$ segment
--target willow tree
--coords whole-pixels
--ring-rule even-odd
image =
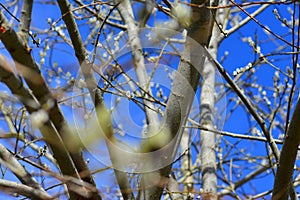
[[[1,137],[0,154],[2,176],[1,187],[3,192],[35,199],[65,198],[76,199],[188,199],[196,198],[215,199],[231,196],[238,199],[267,197],[273,194],[273,199],[297,199],[298,169],[296,159],[299,142],[299,113],[297,76],[299,72],[298,56],[299,50],[299,3],[295,1],[234,1],[230,0],[154,1],[137,1],[121,0],[102,2],[98,1],[66,0],[39,2],[25,0],[1,4],[0,27],[0,38],[2,42],[0,58],[1,101]]]

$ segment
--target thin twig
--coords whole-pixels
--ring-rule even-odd
[[[251,101],[244,93],[235,82],[234,82],[226,71],[221,64],[213,58],[211,56],[207,51],[205,48],[205,50],[207,55],[209,60],[210,60],[214,63],[218,70],[227,82],[239,97],[241,100],[245,105],[251,114],[257,122],[261,128],[271,148],[277,162],[279,162],[280,152],[276,144],[265,123],[265,122],[254,107],[253,106]]]

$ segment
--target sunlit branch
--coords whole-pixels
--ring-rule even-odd
[[[298,146],[300,142],[300,125],[299,127],[300,121],[300,100],[299,97],[290,123],[286,134],[284,143],[282,147],[280,159],[278,164],[278,168],[276,173],[273,191],[272,199],[287,199],[290,192],[291,186],[293,189],[292,181],[292,177],[294,170],[294,166],[298,150]]]
[[[27,44],[29,32],[30,28],[31,18],[33,2],[33,0],[24,0],[23,5],[22,12],[20,20],[18,34],[23,38],[23,42],[24,40]]]
[[[23,165],[21,165],[15,157],[1,144],[0,145],[0,162],[10,169],[21,182],[26,185],[40,191],[43,195],[47,196],[48,195],[40,185],[28,171],[27,172]]]
[[[210,6],[206,8],[213,9],[229,8],[238,6],[243,7],[257,6],[266,5],[288,5],[294,2],[295,1],[291,0],[289,1],[271,1],[265,2],[261,1],[255,2],[256,1],[247,2],[239,4],[238,3],[234,4],[230,4],[217,6]],[[192,4],[191,6],[193,6]]]
[[[25,138],[24,135],[17,133],[11,121],[11,119],[6,119],[6,121],[8,125],[11,132],[9,133],[0,131],[0,139],[3,139],[16,138],[16,139],[21,141],[24,142],[25,146],[28,146],[36,152],[38,152],[40,151],[40,147],[33,142],[35,142],[41,140],[43,140],[43,138],[38,138],[34,140],[30,141]],[[46,152],[44,152],[43,155],[43,157],[47,158],[51,163],[56,164],[57,164],[56,161],[50,153]],[[0,108],[0,111],[6,115],[9,114],[2,108]]]
[[[271,168],[271,166],[263,166],[261,167],[255,171],[252,172],[246,175],[245,177],[240,180],[236,182],[231,184],[231,190],[235,190],[250,181],[257,176],[263,173],[267,170]],[[227,190],[229,189],[225,189],[219,192],[220,197],[221,196],[224,196],[229,194],[233,191]]]
[[[66,0],[57,0],[61,11],[62,17],[67,27],[75,52],[78,61],[81,67],[81,70],[85,79],[87,86],[93,100],[94,105],[96,108],[99,124],[103,123],[108,120],[108,119],[104,119],[109,116],[102,96],[100,92],[96,89],[98,85],[92,71],[92,68],[90,64],[86,59],[86,51],[83,45],[81,37],[76,23],[71,13],[71,7],[70,3]],[[129,198],[133,198],[133,194],[125,172],[120,171],[116,169],[114,169],[116,176],[118,182],[121,189],[122,194],[125,199]],[[107,138],[106,139],[107,144],[115,141],[114,134],[113,136],[112,126],[108,126],[109,128],[108,133],[105,133]],[[110,156],[113,165],[118,161],[114,159],[115,157],[112,152],[110,152],[110,145],[107,145],[110,153]],[[111,123],[110,118],[108,123],[112,124]]]
[[[34,99],[33,96],[38,100],[40,104],[44,105],[49,99],[54,101],[53,103],[57,102],[52,95],[39,69],[32,56],[26,47],[22,40],[16,33],[7,23],[5,16],[0,12],[0,21],[3,21],[2,27],[5,27],[6,31],[1,33],[0,34],[0,38],[3,43],[8,50],[15,62],[18,70],[21,72],[28,85],[33,92],[34,95],[30,94],[30,100]],[[54,153],[54,157],[55,157],[63,174],[78,177],[79,179],[79,175],[69,154],[67,151],[65,146],[57,130],[49,120],[40,129],[46,141],[48,141]],[[23,88],[23,84],[20,79],[18,82],[9,81],[10,89],[15,93],[22,96],[22,92],[23,93],[28,96],[28,91],[25,92]],[[14,79],[12,80],[17,80],[9,69],[13,69],[9,66],[5,68],[3,68],[7,74],[6,77]],[[28,106],[28,111],[32,113],[38,111]],[[51,108],[50,112],[56,112],[57,110]],[[76,196],[78,195],[70,191],[70,194]],[[35,79],[30,78],[34,74]],[[14,87],[18,85],[22,87]],[[53,141],[57,141],[54,145]],[[25,106],[28,105],[25,101]],[[26,101],[26,98],[22,99]]]
[[[223,131],[219,131],[214,129],[210,129],[206,127],[201,125],[195,121],[191,119],[188,120],[195,126],[185,126],[185,128],[194,128],[211,132],[215,133],[220,135],[227,136],[235,138],[251,140],[266,142],[268,142],[268,140],[264,137],[255,136],[249,135],[239,134]],[[274,142],[278,144],[283,144],[283,140],[275,139],[274,138]]]
[[[140,86],[145,90],[152,96],[152,92],[151,91],[148,87],[149,77],[146,70],[144,59],[142,46],[141,42],[139,38],[139,30],[137,25],[136,27],[132,8],[130,2],[127,0],[123,0],[118,7],[118,9],[127,26],[127,29],[130,43],[128,44],[131,46],[133,62],[138,80]],[[148,106],[145,109],[146,114],[149,124],[148,132],[151,133],[156,131],[159,127],[159,122],[158,117],[156,112],[147,108],[148,107],[155,109],[155,106],[150,102],[144,100],[144,104]],[[146,99],[147,98],[148,94],[145,94]]]
[[[243,20],[235,25],[235,26],[228,30],[226,30],[227,36],[231,35],[233,33],[245,25],[250,21],[251,21],[252,18],[249,16]],[[262,6],[257,9],[257,10],[252,13],[251,14],[252,17],[255,17],[261,13],[267,8],[268,8],[270,4],[266,4]],[[224,28],[226,28],[225,26]]]
[[[287,134],[288,127],[289,125],[290,117],[292,106],[293,98],[295,94],[295,90],[298,72],[297,69],[299,54],[292,54],[292,61],[293,67],[292,78],[292,84],[291,89],[288,100],[288,106],[286,120],[285,134]],[[296,24],[295,19],[296,9],[296,5],[294,4],[293,16],[292,29],[292,37],[293,49],[292,47],[293,52],[298,52],[299,50],[299,42],[300,35],[299,37],[300,31],[300,27],[298,22],[297,38],[295,38],[295,34]],[[300,12],[299,10],[298,12]],[[296,42],[296,46],[295,44]]]
[[[85,5],[84,3],[79,0],[74,0],[74,2],[81,6],[80,8],[84,9],[94,16],[99,20],[103,22],[104,20],[104,18],[102,17],[90,8],[87,6],[99,5],[100,2],[99,2],[92,4]],[[108,19],[106,20],[106,24],[107,24],[120,29],[122,30],[126,30],[126,26],[125,26],[122,24],[116,23]]]
[[[208,59],[209,59],[213,62],[214,62],[217,68],[221,74],[227,82],[236,93],[247,108],[252,116],[254,117],[262,130],[271,148],[277,162],[279,161],[280,153],[278,148],[275,142],[266,125],[264,120],[262,118],[256,111],[251,101],[244,93],[240,88],[231,78],[221,64],[210,56],[208,52],[207,51]]]
[[[264,25],[260,22],[253,16],[249,13],[243,8],[235,3],[234,0],[228,0],[231,2],[236,5],[237,5],[238,8],[242,11],[252,20],[257,24],[263,29],[265,30],[280,40],[292,47],[296,47],[297,48],[295,45],[289,42],[277,34],[275,33],[269,28]]]
[[[29,198],[36,199],[45,200],[49,199],[53,199],[53,197],[52,197],[43,191],[18,183],[11,181],[0,179],[0,187],[1,191],[3,191],[9,194],[14,194],[12,193],[20,194]]]

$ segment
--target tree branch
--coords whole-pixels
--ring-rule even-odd
[[[221,131],[205,127],[195,121],[191,119],[188,120],[195,126],[186,126],[186,128],[197,128],[201,130],[212,132],[223,136],[227,136],[235,138],[251,140],[257,141],[268,142],[266,138],[265,137],[261,137],[257,136],[248,135],[233,133],[225,131]],[[283,140],[275,139],[273,140],[277,143],[275,144],[283,144]]]
[[[87,6],[89,5],[85,5],[82,1],[78,0],[74,0],[74,2],[81,6],[81,7],[91,14],[97,18],[97,20],[104,21],[104,18],[102,17],[94,11],[88,7]],[[120,29],[125,31],[128,28],[122,24],[117,23],[109,20],[107,18],[106,22],[107,24]]]
[[[149,77],[146,70],[144,59],[142,46],[141,42],[139,38],[139,27],[135,25],[135,21],[131,5],[129,0],[123,0],[118,7],[119,12],[127,26],[129,41],[132,52],[132,57],[136,74],[137,76],[140,87],[145,91],[150,94],[145,93],[143,101],[145,105],[145,110],[148,123],[148,133],[152,134],[157,131],[159,126],[159,122],[157,112],[154,111],[156,106],[151,102],[146,100],[149,96],[153,96],[151,90],[149,90],[148,85],[149,81]]]
[[[22,37],[23,41],[27,44],[28,37],[30,28],[31,18],[33,2],[33,0],[24,0],[22,9],[20,21],[19,26],[18,34]]]
[[[206,130],[200,130],[200,145],[201,151],[199,156],[200,158],[202,175],[202,179],[203,199],[216,200],[217,198],[217,178],[216,174],[217,170],[216,157],[216,151],[215,132]],[[214,129],[214,125],[215,95],[215,78],[216,74],[214,64],[206,60],[202,71],[202,75],[203,79],[201,84],[200,105],[200,116],[199,123],[203,126],[208,129]],[[215,58],[217,57],[218,47],[220,40],[220,30],[215,26],[212,32],[212,37],[208,49],[211,55]]]
[[[271,168],[271,166],[269,165],[265,166],[263,166],[259,168],[255,171],[252,172],[248,174],[242,179],[234,183],[233,182],[229,191],[229,189],[225,189],[219,192],[218,194],[220,197],[223,196],[230,194],[233,191],[231,190],[235,190],[243,185],[248,182],[252,180],[257,176],[261,174],[267,170]]]
[[[298,97],[298,101],[296,106],[290,123],[288,129],[281,151],[280,158],[273,188],[273,193],[272,198],[273,200],[284,199],[288,199],[289,192],[292,185],[292,177],[294,170],[294,166],[298,150],[298,146],[300,142],[300,125],[299,127],[300,121],[300,100]]]
[[[79,144],[75,149],[73,143],[71,147],[68,141],[72,138],[77,136],[72,134],[71,130],[66,121],[58,105],[57,101],[52,94],[50,90],[46,84],[44,79],[40,72],[39,68],[28,51],[26,46],[22,45],[22,39],[15,34],[12,34],[7,37],[4,44],[8,50],[18,49],[10,52],[15,61],[16,61],[23,65],[18,65],[23,74],[24,77],[28,85],[41,105],[49,103],[53,103],[52,107],[48,109],[49,111],[49,116],[55,127],[59,133],[67,148],[70,152],[71,157],[76,167],[76,169],[80,174],[82,176],[82,180],[92,184],[96,187],[96,185],[84,159]],[[38,83],[33,82],[31,77],[33,72],[37,73],[33,76],[38,79]],[[6,42],[14,38],[18,42],[13,45]],[[28,59],[22,59],[26,57]],[[23,51],[25,47],[25,52]]]
[[[228,36],[236,31],[241,28],[250,21],[252,20],[252,18],[248,16],[233,27],[230,29],[226,31],[227,35]],[[261,13],[272,4],[265,4],[261,6],[255,11],[250,15],[253,17],[255,17]]]
[[[14,194],[12,193],[20,194],[27,197],[31,199],[41,199],[39,200],[53,199],[53,197],[52,197],[43,191],[18,183],[11,181],[0,179],[0,187],[1,191],[3,191],[9,194]]]
[[[148,144],[149,145],[148,149],[154,151],[163,147],[167,144],[169,145],[172,150],[171,155],[167,155],[167,162],[171,160],[171,164],[158,171],[151,173],[142,174],[142,181],[148,181],[145,190],[140,192],[137,199],[143,200],[148,199],[155,200],[160,198],[167,179],[167,181],[172,165],[172,160],[174,160],[183,132],[194,97],[195,91],[197,90],[198,82],[200,78],[201,67],[203,67],[205,58],[202,51],[202,45],[206,46],[209,42],[212,33],[213,21],[211,10],[204,7],[199,8],[197,7],[192,7],[192,15],[193,23],[188,30],[188,37],[184,47],[184,50],[181,56],[181,61],[178,70],[178,75],[175,76],[173,86],[172,84],[172,89],[166,108],[163,119],[164,123],[160,130],[162,130],[154,136],[158,138],[163,134],[170,134],[170,140],[165,141],[162,145],[151,144],[151,140]],[[159,175],[159,184],[155,185],[151,184],[151,177]],[[206,1],[197,1],[192,1],[192,4],[202,5],[206,3]],[[195,43],[202,44],[195,47]],[[167,143],[172,142],[171,146]],[[153,158],[157,160],[161,158]]]
[[[214,63],[218,70],[227,82],[230,85],[232,89],[238,96],[245,105],[251,114],[257,122],[265,136],[270,146],[276,161],[278,162],[280,153],[278,148],[276,144],[265,123],[265,122],[252,104],[251,101],[231,78],[229,75],[219,62],[212,58],[210,54],[206,51],[209,60]]]
[[[43,136],[53,152],[55,158],[62,173],[62,174],[80,178],[71,158],[64,145],[57,131],[51,122],[47,121],[40,129]],[[2,56],[0,58],[0,80],[6,84],[12,92],[13,94],[17,96],[22,103],[23,103],[27,110],[30,114],[35,112],[42,108],[41,106],[34,96],[25,88],[20,78],[15,76],[15,75],[12,71],[12,69],[6,62]],[[72,192],[72,188],[68,187],[71,196],[77,196],[77,193]],[[1,34],[0,37],[1,39]]]
[[[10,169],[21,182],[26,185],[40,191],[40,193],[41,193],[46,196],[49,195],[32,176],[32,175],[25,170],[25,169],[10,152],[1,144],[0,145],[0,162]]]
[[[81,37],[78,28],[74,19],[72,15],[70,3],[66,0],[58,0],[58,2],[63,18],[68,30],[75,52],[76,56],[81,68],[81,70],[85,79],[87,87],[93,100],[94,106],[95,104],[99,124],[104,124],[101,121],[107,122],[104,129],[107,130],[106,135],[106,142],[109,152],[112,163],[114,165],[119,161],[114,158],[113,152],[111,150],[110,143],[114,143],[115,139],[113,133],[111,121],[106,119],[109,115],[102,96],[97,87],[97,83],[93,73],[91,65],[86,59],[86,51],[83,45]],[[125,199],[130,199],[134,198],[126,173],[118,170],[114,168],[115,174],[116,174],[116,178],[121,189],[122,194]]]

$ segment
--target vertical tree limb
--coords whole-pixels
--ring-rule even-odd
[[[244,93],[240,88],[232,79],[228,73],[226,71],[221,64],[212,57],[211,57],[209,53],[207,51],[207,54],[210,60],[214,63],[218,70],[230,86],[234,92],[238,95],[241,100],[245,105],[251,114],[257,122],[265,136],[269,144],[276,161],[279,161],[280,152],[276,143],[273,137],[270,133],[266,125],[264,120],[262,118],[257,112],[251,101]]]
[[[132,56],[135,70],[138,80],[140,87],[151,95],[152,94],[151,89],[147,88],[148,87],[149,77],[146,70],[144,59],[143,51],[141,43],[139,36],[139,27],[135,23],[134,15],[133,14],[132,7],[129,0],[123,0],[118,7],[119,12],[124,21],[127,26],[129,41],[132,52]],[[148,94],[144,94],[145,98],[143,101],[145,105],[145,110],[149,128],[147,129],[150,134],[158,130],[159,124],[158,115],[155,111],[155,107],[153,103],[147,100],[148,98]]]
[[[213,23],[212,14],[210,10],[203,6],[199,8],[195,6],[192,9],[192,16],[193,22],[188,31],[188,36],[195,41],[187,41],[185,44],[184,51],[182,55],[182,61],[178,68],[179,77],[175,77],[171,92],[164,115],[164,124],[162,130],[167,129],[171,134],[171,138],[176,140],[170,160],[174,159],[184,130],[184,126],[187,120],[191,105],[194,98],[194,94],[197,89],[198,82],[200,77],[200,71],[196,70],[203,66],[205,58],[203,55],[196,55],[192,53],[196,53],[191,44],[196,41],[200,44],[206,46],[210,40]],[[139,193],[138,198],[140,200],[148,199],[153,200],[160,199],[163,189],[166,185],[154,185],[148,181],[148,185],[145,186],[144,190]],[[168,178],[172,165],[172,163],[162,169],[152,173],[142,174],[142,181],[150,180],[153,174],[159,174],[160,181],[161,183],[166,182],[163,180]],[[191,1],[195,5],[210,5],[210,1]],[[191,63],[196,59],[200,60],[199,65],[201,66],[193,66]],[[163,146],[159,147],[153,147],[154,150]],[[187,81],[183,81],[184,78]]]
[[[275,183],[274,181],[272,200],[281,200],[288,199],[288,195],[289,195],[292,184],[292,177],[294,170],[294,166],[296,158],[298,151],[298,147],[300,143],[300,102],[299,97],[291,120],[288,129],[282,148],[281,152],[277,171],[275,177]]]
[[[25,12],[30,12],[30,8],[27,7],[31,5],[24,5],[23,10],[22,18],[25,24],[24,25],[20,24],[21,33],[22,37],[16,34],[7,24],[5,18],[1,12],[1,21],[3,22],[3,26],[8,30],[1,35],[1,39],[13,58],[19,71],[21,72],[28,85],[39,102],[41,106],[50,102],[54,104],[49,110],[49,116],[55,127],[66,144],[70,137],[73,137],[65,119],[58,105],[57,100],[53,96],[44,79],[37,65],[30,54],[31,50],[27,45],[27,38],[24,38],[24,34],[28,33],[28,29],[30,24],[30,16]],[[84,181],[94,184],[93,179],[89,170],[86,164],[82,155],[81,149],[77,149],[71,152],[72,161],[69,162],[73,163],[74,161],[76,167],[82,176]],[[67,175],[75,175],[79,178],[77,170],[73,171],[74,172],[69,171]],[[61,170],[64,171],[63,166],[60,166]],[[35,79],[31,79],[34,74]]]
[[[182,165],[181,167],[183,175],[183,180],[184,188],[183,190],[185,199],[187,199],[189,197],[193,199],[194,197],[194,186],[193,184],[194,180],[194,176],[192,170],[193,166],[192,163],[191,152],[189,148],[189,146],[191,141],[190,135],[188,131],[184,131],[180,144],[182,150],[187,150],[187,151],[184,156],[183,154],[182,161]]]
[[[86,51],[83,45],[81,37],[78,28],[72,14],[71,6],[68,0],[58,0],[59,7],[71,39],[76,56],[81,68],[81,70],[85,79],[87,87],[93,100],[94,105],[95,105],[98,118],[99,124],[102,124],[101,120],[107,120],[99,117],[103,116],[104,118],[111,115],[107,115],[108,112],[101,94],[97,88],[97,83],[93,73],[91,65],[86,59]],[[119,185],[124,199],[133,199],[134,197],[126,173],[118,170],[114,169],[117,181]],[[106,137],[106,142],[110,155],[111,160],[113,165],[119,161],[115,159],[110,150],[110,142],[114,143],[115,141],[111,124],[111,120],[109,118],[108,124],[105,124],[105,130],[107,130]]]
[[[216,153],[215,133],[208,131],[201,130],[200,135],[200,144],[201,150],[200,155],[200,159],[202,175],[202,179],[203,199],[217,199],[217,191],[216,162],[216,158],[215,151]],[[215,89],[215,69],[214,65],[210,62],[206,60],[203,71],[202,70],[203,76],[201,87],[200,104],[200,124],[205,127],[212,129],[214,128],[214,111],[215,95],[214,97]],[[216,42],[216,38],[215,39],[213,35],[210,45],[209,50],[216,58],[217,49]],[[216,29],[213,30],[216,32]]]
[[[287,184],[287,179],[291,180],[292,172],[297,152],[297,149],[300,141],[299,134],[299,127],[295,124],[297,124],[299,120],[298,116],[299,116],[300,109],[299,100],[296,107],[292,118],[293,126],[291,126],[291,130],[288,130],[292,136],[292,139],[290,139],[290,136],[286,137],[287,142],[285,141],[286,144],[284,149],[281,150],[285,152],[281,156],[277,145],[273,137],[270,133],[264,121],[261,117],[256,111],[256,110],[252,104],[251,100],[243,93],[239,87],[231,78],[221,64],[216,61],[215,59],[210,56],[208,52],[207,53],[210,60],[213,61],[218,70],[224,78],[246,106],[250,113],[254,118],[257,122],[265,136],[271,149],[276,161],[279,162],[279,166],[280,172],[277,172],[276,188],[276,192],[282,191],[282,193],[276,194],[279,196],[273,196],[273,198],[280,198],[283,194],[283,200],[286,192],[290,192],[291,182]],[[282,180],[277,177],[280,175],[286,177]],[[284,155],[285,158],[280,158]],[[291,194],[294,192],[292,190]],[[275,183],[274,188],[275,190]],[[281,169],[284,168],[284,170]]]
[[[200,155],[200,159],[202,175],[202,179],[203,199],[212,200],[218,200],[217,189],[217,178],[216,173],[217,169],[216,158],[216,150],[215,133],[209,131],[201,130],[200,135],[200,144],[201,150]],[[215,67],[212,62],[207,59],[204,65],[202,72],[202,78],[200,101],[200,124],[205,127],[209,129],[214,129],[215,95]],[[213,57],[216,59],[219,45],[219,43],[223,37],[219,35],[221,34],[216,21],[215,26],[212,32],[212,36],[208,48],[208,50]],[[215,21],[216,15],[216,10],[212,15],[213,20]],[[217,0],[213,2],[214,5],[218,5],[219,1]],[[219,2],[222,4],[223,2]]]
[[[21,13],[20,24],[19,22],[18,32],[19,36],[23,38],[22,39],[27,46],[27,44],[30,27],[32,11],[33,4],[33,0],[24,0],[22,9]]]

